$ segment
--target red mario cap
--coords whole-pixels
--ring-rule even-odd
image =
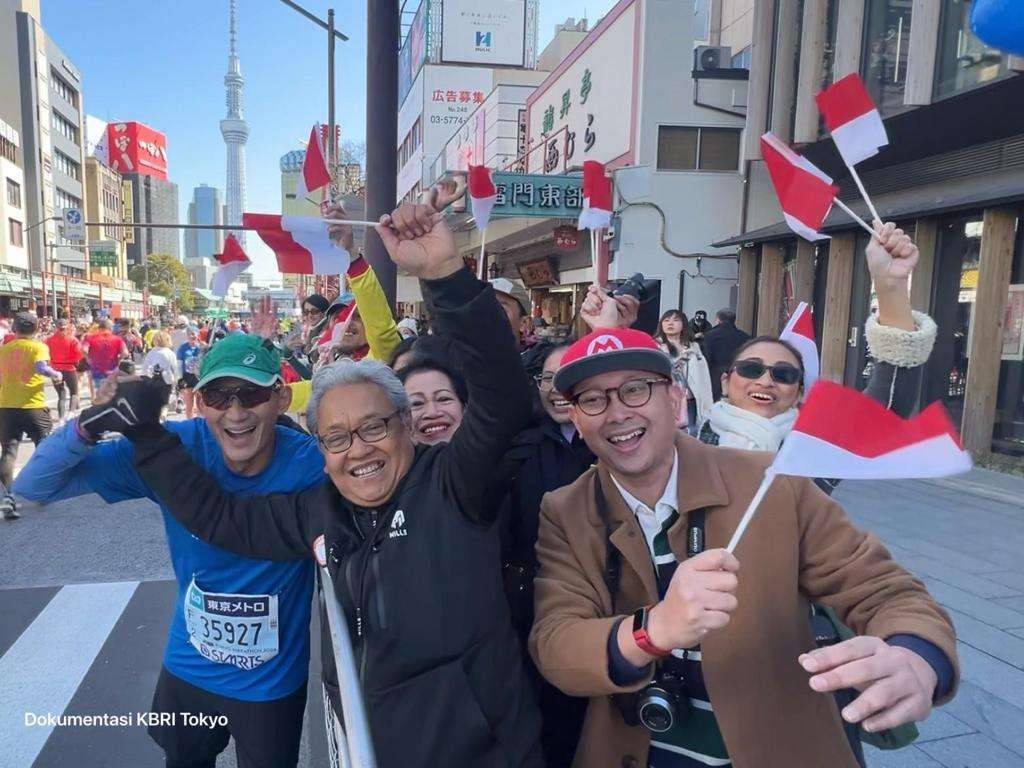
[[[554,379],[555,389],[567,396],[574,386],[587,378],[611,371],[630,370],[646,371],[672,378],[672,361],[658,346],[654,339],[646,333],[630,328],[597,329],[573,343],[566,351]]]

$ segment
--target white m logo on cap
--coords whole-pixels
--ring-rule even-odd
[[[590,342],[587,349],[587,356],[605,352],[622,350],[624,348],[622,342],[615,336],[605,334],[597,337]]]

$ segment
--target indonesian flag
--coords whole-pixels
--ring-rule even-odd
[[[852,73],[842,78],[815,96],[819,110],[839,152],[847,166],[852,166],[877,154],[880,148],[888,145],[888,138],[880,114],[867,91],[859,75]]]
[[[762,155],[787,224],[795,233],[808,240],[812,241],[829,238],[819,231],[831,207],[838,190],[832,179],[805,158],[796,153],[769,131],[761,136]]]
[[[214,258],[219,265],[211,281],[210,289],[213,294],[223,297],[227,292],[229,286],[252,264],[233,234],[229,233],[225,238],[223,253],[214,254]]]
[[[794,425],[769,469],[770,474],[847,479],[887,479],[943,477],[968,471],[971,467],[971,456],[962,448],[956,431],[945,410],[939,402],[935,402],[910,419],[902,419],[869,396],[823,379],[816,384],[803,404]]]
[[[800,353],[804,369],[804,391],[808,392],[817,380],[819,373],[819,356],[815,339],[812,315],[810,308],[806,302],[800,302],[780,335],[780,339],[793,345]]]
[[[305,198],[308,193],[324,187],[330,183],[331,177],[327,164],[322,138],[322,128],[318,122],[312,128],[306,149],[301,172],[296,184],[296,197]]]
[[[349,252],[329,239],[327,221],[317,217],[243,213],[243,226],[255,228],[260,238],[274,251],[280,272],[296,274],[343,274],[347,271],[351,258]]]
[[[471,210],[475,223],[476,229],[482,230],[487,226],[491,212],[496,200],[497,192],[492,180],[491,171],[488,167],[479,165],[469,165],[468,176],[468,189],[470,198]]]
[[[596,161],[586,160],[583,166],[583,182],[582,187],[583,205],[578,222],[578,230],[589,229],[593,230],[607,228],[610,223],[612,212],[612,188],[611,181],[605,174],[604,165]]]

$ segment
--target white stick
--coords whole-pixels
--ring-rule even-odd
[[[876,234],[872,227],[870,226],[861,218],[837,197],[834,198],[834,202],[870,234],[876,238]]]
[[[871,213],[874,221],[875,220],[881,221],[879,215],[867,193],[859,176],[854,166],[848,164],[848,168],[859,190]]]
[[[773,481],[775,477],[770,468],[766,472],[764,477],[759,487],[739,523],[731,539],[726,548],[729,553],[733,553],[747,527]]]
[[[484,280],[484,264],[485,256],[486,234],[486,226],[481,232],[481,243],[477,269],[477,278],[480,280]]]
[[[376,227],[379,222],[343,219],[333,219],[325,218],[321,220],[328,224],[343,224],[353,226]],[[246,229],[245,227],[241,227],[242,229]]]

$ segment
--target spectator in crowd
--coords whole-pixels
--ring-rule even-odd
[[[461,423],[468,400],[468,392],[464,378],[448,363],[439,357],[430,357],[415,355],[397,374],[409,398],[410,424],[412,440],[416,445],[430,445],[449,442]]]
[[[716,401],[721,398],[721,377],[726,371],[734,356],[737,349],[744,343],[750,339],[750,335],[739,329],[735,326],[736,316],[734,310],[723,308],[717,312],[715,326],[705,333],[703,343],[710,372],[713,397]]]
[[[691,336],[690,325],[682,312],[673,309],[667,311],[661,316],[655,336],[660,348],[668,354],[673,363],[673,378],[683,388],[685,400],[685,412],[679,422],[692,435],[696,435],[700,427],[707,418],[713,403],[711,380],[707,362],[699,344]]]
[[[925,717],[932,706],[950,699],[957,680],[955,636],[949,619],[917,580],[897,565],[876,538],[855,529],[838,506],[804,478],[780,477],[769,490],[735,556],[722,549],[749,504],[772,457],[763,454],[705,446],[680,434],[673,425],[683,394],[671,379],[671,362],[650,337],[634,330],[599,331],[576,342],[567,352],[553,384],[573,403],[572,420],[600,461],[575,483],[544,498],[537,551],[541,569],[536,581],[536,619],[529,642],[540,672],[566,693],[591,697],[575,765],[622,765],[857,766],[841,726],[843,719],[875,731]],[[850,640],[815,650],[807,619],[807,599],[831,606],[856,634]],[[864,692],[839,715],[830,692],[850,685]],[[607,351],[606,336],[616,336],[615,350]],[[604,312],[607,326],[615,320],[613,309]],[[652,696],[672,704],[658,707]]]

